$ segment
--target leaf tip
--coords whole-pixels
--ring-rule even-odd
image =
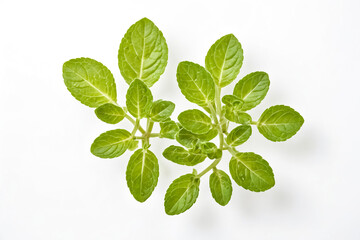
[[[233,33],[230,33],[224,36],[225,37],[237,39]]]
[[[149,22],[153,23],[149,18],[145,17],[144,17],[137,22]]]

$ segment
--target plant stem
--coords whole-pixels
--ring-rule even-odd
[[[217,159],[205,169],[201,172],[199,174],[198,173],[196,177],[199,178],[201,177],[212,169],[215,168],[216,168],[216,166],[221,160],[221,158],[219,158]]]
[[[125,112],[125,118],[127,118],[135,127],[136,122],[132,117]],[[139,124],[138,129],[138,131],[139,129],[141,133],[145,133],[145,131]],[[118,104],[117,102],[111,101],[112,104],[117,106],[121,108]]]
[[[214,121],[218,131],[219,137],[219,149],[222,151],[224,148],[224,139],[222,127],[223,118],[221,110],[221,103],[220,99],[221,97],[221,89],[219,86],[215,86],[215,105],[216,109],[213,108],[212,104],[208,104],[209,108],[211,112],[211,115]],[[222,157],[218,158],[206,168],[195,177],[199,178],[208,172],[212,169],[216,169],[217,164],[221,161]],[[220,120],[219,122],[218,117],[219,115]]]
[[[208,106],[210,110],[212,119],[214,120],[216,128],[217,126],[218,128],[219,122],[217,118],[216,108],[215,110],[212,105],[212,104],[208,104]]]
[[[160,133],[152,133],[151,132],[150,137],[160,137]]]
[[[218,165],[221,160],[221,158],[218,158],[206,168],[200,173],[195,176],[198,178],[199,178],[206,174],[208,172],[212,169],[216,170],[216,165]],[[224,149],[228,150],[231,154],[233,156],[235,156],[237,153],[236,149],[226,144],[226,142],[221,142],[220,145],[221,147],[222,145],[222,149]],[[221,137],[220,140],[221,141]]]
[[[221,88],[218,86],[216,86],[215,89],[215,103],[217,114],[220,118],[220,123],[222,119],[221,108]]]
[[[135,127],[136,122],[131,116],[126,113],[125,118],[127,118]],[[143,135],[145,132],[145,131],[139,124],[138,129]]]
[[[215,89],[215,103],[217,115],[218,115],[220,120],[218,122],[218,129],[220,142],[219,143],[219,149],[223,151],[224,139],[222,127],[223,118],[221,108],[221,99],[220,101],[221,95],[221,88],[218,86],[216,86]]]
[[[230,146],[226,143],[223,144],[225,144],[225,148],[230,152],[232,156],[234,156],[238,153],[235,148]]]
[[[217,165],[221,160],[223,158],[219,157],[221,158],[218,158],[211,164],[205,169],[196,176],[199,178],[208,172],[212,169],[215,169]],[[219,149],[222,150],[224,149],[224,143],[225,145],[224,141],[223,134],[220,127],[219,129],[218,127],[219,134]],[[217,126],[219,127],[220,125]]]
[[[143,148],[148,146],[146,145],[149,145],[149,139],[151,135],[151,132],[153,128],[154,123],[149,117],[147,120],[147,125],[146,130],[143,134],[142,144]]]
[[[136,119],[133,130],[131,134],[132,137],[134,137],[138,129],[139,129],[140,121],[139,119]]]
[[[134,125],[135,125],[135,121],[130,115],[126,114],[125,117]]]
[[[143,136],[136,136],[133,138],[140,140],[145,139]]]
[[[153,128],[154,123],[149,117],[147,123],[147,128],[146,132],[150,135]]]

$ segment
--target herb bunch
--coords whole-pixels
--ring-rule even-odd
[[[235,80],[239,73],[243,62],[243,51],[240,43],[234,35],[230,34],[223,36],[212,45],[205,58],[205,67],[198,64],[186,61],[179,63],[176,75],[178,85],[184,97],[204,110],[192,109],[181,112],[177,118],[178,122],[170,119],[176,105],[172,102],[159,99],[154,101],[150,88],[157,82],[164,71],[168,61],[168,48],[162,32],[148,18],[143,18],[131,26],[122,39],[118,53],[118,63],[121,74],[129,86],[126,95],[126,107],[119,106],[114,78],[110,70],[98,61],[88,58],[78,58],[67,61],[63,66],[63,76],[66,87],[74,97],[82,103],[95,109],[96,117],[109,124],[117,124],[125,118],[133,124],[133,130],[117,129],[105,132],[96,138],[91,146],[91,153],[100,158],[117,158],[127,150],[134,151],[129,160],[126,171],[126,181],[131,193],[137,201],[144,202],[149,198],[157,185],[159,174],[159,165],[158,158],[150,149],[150,138],[160,138],[175,139],[180,144],[168,146],[162,153],[164,158],[180,165],[194,166],[209,158],[209,166],[198,173],[194,168],[192,172],[179,177],[172,182],[165,195],[165,212],[170,215],[182,214],[193,205],[198,197],[200,180],[206,173],[211,172],[209,179],[210,190],[216,202],[224,206],[229,202],[232,194],[232,183],[228,174],[217,168],[224,151],[228,151],[232,156],[229,162],[229,169],[232,179],[240,186],[250,191],[259,192],[269,190],[275,183],[273,171],[267,162],[260,155],[250,152],[240,152],[235,148],[247,141],[252,133],[252,126],[256,126],[261,134],[271,141],[284,141],[292,137],[300,128],[304,121],[300,114],[288,106],[278,105],[266,109],[258,120],[254,121],[247,111],[258,105],[264,98],[268,91],[270,83],[268,74],[264,72],[252,72],[237,82],[231,95],[221,96],[221,90]],[[154,124],[160,124],[160,132],[153,133]],[[229,122],[238,124],[235,128],[229,129]],[[218,144],[211,142],[216,136],[219,140]],[[142,125],[142,120],[146,120],[146,126]]]

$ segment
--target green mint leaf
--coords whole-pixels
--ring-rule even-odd
[[[174,180],[167,190],[165,197],[165,201],[164,204],[165,208],[165,212],[169,215],[176,215],[184,212],[187,210],[195,203],[199,193],[200,178],[196,178],[194,174],[186,174]]]
[[[246,152],[244,153],[238,153],[231,158],[229,165],[231,175],[235,182],[240,186],[251,191],[258,192],[264,191],[269,189],[275,185],[275,181],[273,171],[269,165],[261,156],[251,152]]]
[[[132,138],[131,134],[127,131],[123,129],[118,129],[109,131],[106,132],[101,134],[100,136],[96,138],[91,146],[91,153],[96,156],[102,158],[113,158],[118,157],[124,153],[128,148]]]
[[[108,68],[101,63],[89,58],[75,58],[77,59],[72,59],[64,63],[63,68],[63,76],[65,84],[67,88],[74,97],[82,103],[90,107],[97,107],[102,105],[106,103],[116,103],[117,99],[116,87],[113,75]]]
[[[202,143],[200,146],[201,149],[203,153],[207,154],[211,153],[216,152],[217,148],[217,147],[214,143],[210,142],[204,142],[206,143]]]
[[[176,140],[182,145],[188,148],[192,148],[196,146],[199,141],[198,137],[194,134],[187,130],[183,128],[182,127],[176,136]]]
[[[191,133],[200,134],[204,134],[208,132],[211,128],[212,125],[211,120],[208,116],[201,111],[196,109],[191,109],[193,110],[187,110],[179,114],[178,119],[182,126],[187,130],[193,132]]]
[[[236,84],[234,88],[233,95],[238,97],[244,101],[244,103],[241,110],[246,111],[251,109],[258,105],[265,97],[269,89],[270,82],[268,74],[264,72],[254,72],[247,75]]]
[[[133,151],[137,149],[138,147],[139,141],[135,140],[132,140],[129,144],[128,150]]]
[[[207,133],[203,134],[196,134],[196,136],[199,140],[203,142],[207,142],[215,138],[218,134],[218,130],[215,128],[210,129]]]
[[[164,138],[175,139],[176,136],[179,131],[179,127],[178,126],[174,121],[170,120],[171,121],[160,122],[160,137]]]
[[[210,142],[205,142],[200,145],[201,152],[207,155],[210,159],[214,159],[221,158],[222,156],[222,151],[219,149],[217,147],[214,143]]]
[[[176,137],[176,140],[182,145],[186,147],[191,148],[195,147],[199,142],[207,142],[211,140],[217,136],[218,134],[218,132],[216,128],[214,128],[210,129],[207,133],[203,134],[195,134],[189,131],[184,128],[181,128]]]
[[[197,104],[202,107],[207,107],[209,103],[213,102],[215,95],[215,85],[213,80],[210,74],[201,66],[197,64],[190,62],[185,61],[179,63],[177,70],[177,81],[180,89],[185,98],[191,102]]]
[[[100,106],[95,109],[95,113],[98,118],[104,122],[111,124],[115,124],[120,122],[120,121],[124,119],[125,115],[125,114],[124,110],[120,107],[110,103],[107,103]]]
[[[190,166],[194,166],[202,162],[206,159],[207,155],[203,154],[200,149],[190,149],[189,152],[190,154],[188,158],[187,159],[187,164],[184,164]]]
[[[118,54],[118,64],[122,75],[127,83],[129,84],[136,79],[140,79],[142,81],[149,87],[159,80],[160,77],[163,73],[167,64],[168,56],[168,50],[165,38],[164,38],[162,33],[151,20],[144,18],[134,24],[129,28],[121,42]]]
[[[156,186],[158,181],[159,173],[159,168],[158,161],[155,155],[150,150],[146,149],[139,149],[134,152],[129,161],[126,172],[126,176],[127,184],[129,188],[131,193],[138,202],[143,202],[149,198]]]
[[[164,121],[170,117],[173,112],[175,108],[175,104],[170,101],[158,100],[154,102],[153,103],[151,108],[150,115],[151,119],[156,122],[160,122]]]
[[[189,153],[187,150],[182,147],[178,146],[171,145],[164,150],[163,155],[165,158],[175,163],[183,165],[186,165],[186,160],[190,154]]]
[[[248,140],[252,133],[252,129],[250,125],[243,125],[237,127],[230,132],[226,139],[227,144],[231,146],[237,146],[242,144]]]
[[[211,159],[217,159],[222,157],[222,153],[223,151],[219,149],[217,149],[217,150],[214,154],[210,155],[207,156]]]
[[[213,44],[209,50],[205,59],[205,63],[206,69],[210,72],[213,77],[216,84],[221,87],[224,87],[230,84],[236,78],[240,71],[242,65],[243,59],[243,51],[240,43],[237,39],[233,34],[229,34],[224,36],[218,40]]]
[[[250,124],[252,120],[251,116],[249,114],[245,113],[236,107],[224,106],[223,109],[225,118],[229,120],[230,121],[241,124]]]
[[[140,119],[145,117],[149,114],[153,99],[153,97],[150,90],[141,80],[137,79],[136,79],[131,83],[126,95],[126,103],[127,109],[130,113],[133,116]]]
[[[200,151],[198,150],[192,150],[188,151],[182,147],[178,146],[171,145],[164,150],[163,155],[165,158],[175,163],[182,165],[191,166],[195,166],[195,165],[204,161],[206,157],[207,156]]]
[[[232,106],[236,106],[236,107],[241,109],[241,108],[243,104],[245,102],[236,96],[234,95],[225,95],[224,97],[223,95],[222,101],[225,105]]]
[[[210,174],[209,183],[210,189],[213,197],[217,203],[223,206],[227,205],[231,198],[232,194],[232,185],[230,177],[223,171],[218,169],[215,169],[211,175]]]
[[[284,141],[290,138],[297,133],[299,129],[300,129],[304,122],[303,118],[300,114],[290,107],[282,105],[277,105],[269,108],[264,111],[259,120],[257,126],[260,133],[268,139],[275,142],[280,141]]]

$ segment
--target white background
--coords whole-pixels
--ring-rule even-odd
[[[359,116],[360,2],[356,0],[242,1],[187,1],[7,1],[1,0],[0,5],[0,240],[106,239],[313,239],[360,239],[359,220],[360,211],[359,168]],[[265,193],[253,193],[233,184],[234,191],[230,203],[225,207],[220,206],[212,199],[208,186],[208,174],[203,177],[198,200],[190,210],[178,216],[166,216],[163,207],[163,197],[171,181],[181,175],[192,171],[191,167],[180,167],[161,157],[162,150],[173,142],[162,140],[152,140],[152,148],[160,161],[160,176],[158,185],[151,197],[144,203],[136,202],[127,189],[125,171],[130,152],[114,160],[104,160],[91,155],[89,150],[92,142],[100,133],[118,127],[106,124],[96,119],[93,110],[75,100],[66,89],[62,77],[62,64],[69,59],[79,57],[91,57],[105,64],[115,76],[119,102],[123,105],[127,87],[117,67],[117,51],[122,37],[130,25],[144,17],[150,18],[163,32],[169,46],[169,61],[165,73],[152,89],[154,97],[177,102],[174,118],[182,111],[196,106],[186,101],[177,87],[175,75],[177,65],[180,61],[187,60],[203,64],[208,48],[221,36],[232,32],[239,40],[244,48],[244,63],[238,79],[253,71],[262,70],[270,75],[271,84],[269,94],[258,107],[250,112],[256,120],[267,107],[278,104],[287,104],[303,114],[305,123],[296,136],[286,142],[274,143],[267,140],[254,129],[252,138],[240,147],[240,151],[253,151],[263,156],[274,169],[276,186]],[[228,154],[219,166],[228,172]],[[223,91],[230,93],[235,82]],[[121,127],[131,127],[125,119]],[[202,170],[210,161],[195,168]]]

